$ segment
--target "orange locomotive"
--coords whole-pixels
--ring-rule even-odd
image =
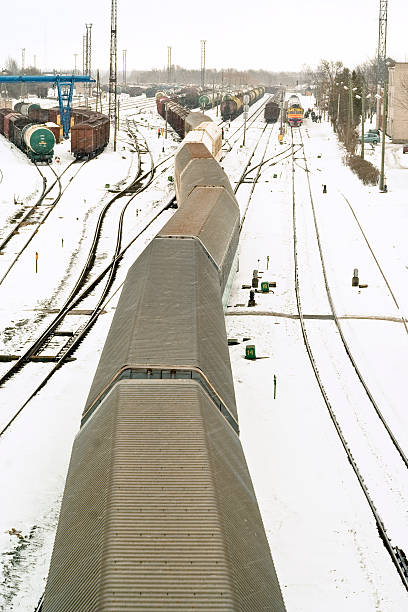
[[[303,121],[303,117],[304,111],[302,107],[298,97],[293,95],[287,100],[287,121],[290,126],[294,127],[298,127],[302,125]]]

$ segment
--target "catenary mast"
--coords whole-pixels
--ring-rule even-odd
[[[116,152],[116,140],[117,118],[117,0],[111,0],[111,27],[110,50],[110,64],[109,87],[109,114],[110,120],[114,122],[114,149]]]
[[[380,126],[380,98],[381,88],[383,88],[382,131],[382,145],[381,162],[379,188],[382,192],[386,191],[384,170],[385,152],[385,137],[387,126],[388,83],[388,72],[386,62],[386,48],[387,26],[387,20],[388,0],[380,0],[379,21],[378,49],[377,58],[377,122],[377,130]]]
[[[205,84],[205,64],[206,44],[206,40],[201,40],[201,87],[204,88]]]

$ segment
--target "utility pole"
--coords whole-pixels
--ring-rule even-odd
[[[109,88],[109,116],[114,125],[114,151],[116,151],[116,140],[117,118],[117,0],[111,0],[111,27],[110,50],[110,65]]]
[[[381,162],[380,177],[379,184],[379,188],[381,192],[386,192],[387,188],[385,184],[384,168],[385,158],[385,143],[386,135],[388,103],[388,80],[387,77],[384,84],[383,103],[382,130],[382,139]]]
[[[204,90],[205,82],[205,64],[206,44],[206,40],[201,40],[201,86]]]
[[[339,90],[337,104],[337,108],[336,125],[336,130],[338,133],[339,129],[339,124],[340,106],[340,102],[341,90]]]
[[[349,76],[349,111],[348,120],[349,134],[349,138],[351,137],[351,133],[353,126],[353,106],[352,89],[351,84],[352,86],[351,80],[351,76]]]
[[[386,49],[387,27],[387,20],[388,0],[380,0],[379,13],[378,45],[377,56],[377,94],[381,94],[380,88],[385,86],[384,85],[386,78]],[[377,98],[377,111],[376,115],[377,119],[377,129],[380,129],[380,104],[381,106],[380,98]]]
[[[78,74],[77,73],[77,58],[78,54],[76,53],[74,53],[74,75]]]
[[[83,75],[86,75],[86,35],[83,35],[82,54],[82,65]]]
[[[26,49],[24,48],[21,49],[22,53],[22,66],[21,70],[22,74],[24,74],[25,66],[25,53]],[[25,97],[25,88],[23,82],[21,84],[20,96],[22,99],[24,95]]]
[[[91,76],[91,48],[92,50],[91,41],[91,36],[92,24],[86,24],[86,74],[90,76]],[[87,86],[89,97],[91,94],[92,89],[92,85],[90,82]]]
[[[123,49],[123,82],[125,86],[127,82],[127,71],[126,62],[127,56],[126,58],[127,52],[126,48],[124,51]]]
[[[100,112],[102,112],[102,103],[101,96],[100,77],[99,70],[97,70],[96,89],[96,94],[95,111],[98,112],[98,103],[100,106]]]
[[[283,138],[283,107],[284,97],[283,90],[281,90],[281,96],[280,121],[280,134]]]
[[[365,86],[363,83],[362,90],[362,95],[361,99],[362,109],[362,118],[361,139],[361,158],[364,159],[364,137],[365,109],[365,97],[366,93],[365,90]]]
[[[243,97],[243,101],[244,105],[243,107],[244,111],[244,127],[243,142],[243,146],[245,146],[246,132],[247,116],[249,108],[249,95],[245,94]]]
[[[385,142],[387,126],[388,94],[388,70],[386,64],[386,49],[387,27],[387,18],[388,0],[380,0],[379,21],[378,54],[377,52],[377,79],[378,95],[382,85],[383,87],[383,97],[382,130],[382,141],[381,164],[379,187],[381,192],[386,191],[384,173],[385,149]],[[377,99],[377,130],[380,126],[379,120],[380,118],[380,95]]]
[[[171,81],[171,68],[172,64],[171,63],[172,47],[170,46],[167,47],[168,53],[167,74],[167,81],[169,85]]]

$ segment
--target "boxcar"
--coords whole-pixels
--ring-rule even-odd
[[[279,106],[276,102],[270,101],[265,105],[264,116],[266,122],[269,123],[275,122],[279,119],[280,110]]]

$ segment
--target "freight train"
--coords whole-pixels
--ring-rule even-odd
[[[123,612],[127,610],[181,610],[246,612],[282,612],[286,611],[239,437],[237,413],[226,335],[222,298],[234,272],[239,232],[239,208],[226,174],[213,156],[221,147],[220,128],[204,118],[180,146],[175,159],[175,177],[179,209],[130,267],[83,413],[80,430],[74,442],[44,598],[42,612]],[[186,122],[189,126],[198,121],[196,112]]]
[[[225,94],[221,103],[221,116],[224,121],[232,120],[244,111],[244,104],[243,99],[246,94],[249,98],[249,105],[251,105],[258,100],[264,95],[265,91],[264,87],[258,87],[253,89],[236,92],[232,94]]]
[[[165,91],[159,91],[155,93],[156,100],[162,99],[162,103],[167,99],[178,103],[179,105],[189,109],[199,108],[203,110],[211,108],[221,102],[221,93],[216,91],[213,93],[212,91],[194,87],[190,87],[166,93]]]
[[[285,103],[286,111],[286,116],[288,124],[293,127],[297,127],[301,126],[303,122],[304,110],[301,105],[299,98],[295,95],[291,95]]]
[[[8,108],[9,109],[0,109],[0,133],[7,139],[20,149],[35,163],[48,163],[52,161],[56,139],[52,131],[48,126],[35,124],[27,115]]]
[[[76,108],[73,112],[74,123],[71,127],[71,151],[76,159],[89,159],[101,153],[108,143],[110,135],[110,122],[109,117],[101,113],[94,112],[87,108]]]
[[[156,102],[158,113],[165,119],[167,113],[167,121],[182,139],[191,130],[196,128],[198,124],[204,121],[213,121],[201,112],[192,112],[188,109],[175,102],[166,96],[156,98]]]
[[[17,102],[13,110],[9,109],[0,109],[0,133],[25,152],[32,161],[50,163],[53,157],[55,144],[62,139],[62,129],[60,125],[60,111],[59,106],[45,109],[36,104]],[[71,124],[71,151],[76,159],[89,159],[97,155],[105,148],[109,141],[110,123],[108,116],[92,111],[88,108],[77,108],[72,111]],[[35,126],[31,129],[27,129],[29,125]]]
[[[265,122],[269,123],[273,123],[277,121],[279,117],[280,111],[280,109],[279,104],[274,101],[270,101],[266,103],[264,112],[264,116]]]

